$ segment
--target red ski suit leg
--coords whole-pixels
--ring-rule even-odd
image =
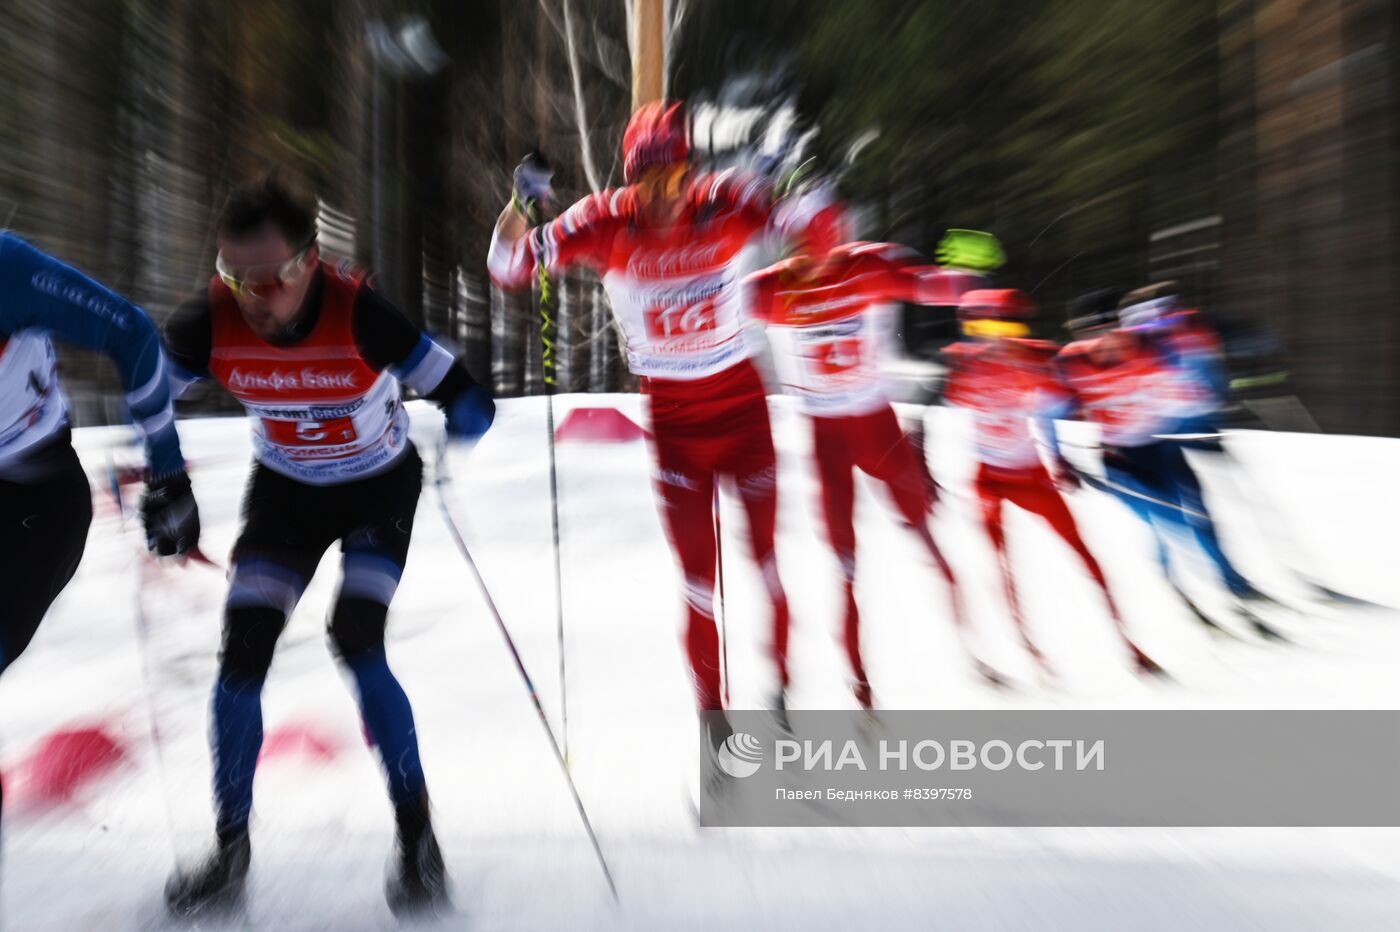
[[[683,574],[687,619],[685,642],[701,710],[722,709],[719,645],[714,614],[716,559],[713,507],[716,480],[731,479],[747,513],[750,549],[759,565],[773,605],[772,654],[781,683],[787,683],[788,604],[777,571],[774,544],[777,498],[776,459],[763,383],[752,363],[744,362],[718,375],[693,382],[645,380],[652,420],[652,448],[655,464],[654,483],[663,524]]]
[[[1007,501],[1043,518],[1077,555],[1103,594],[1115,623],[1122,629],[1122,623],[1101,566],[1089,550],[1063,497],[1045,467],[1039,466],[1026,470],[1001,470],[983,463],[978,475],[977,489],[982,505],[984,522],[995,546],[1002,569],[1004,585],[1015,622],[1029,645],[1010,567],[1001,520],[1001,502]]]
[[[845,596],[844,639],[848,657],[858,685],[868,681],[860,650],[859,615],[853,589],[856,560],[856,541],[853,522],[854,492],[853,470],[857,468],[885,484],[903,522],[920,538],[949,587],[955,623],[961,626],[964,619],[956,583],[951,568],[934,541],[927,524],[932,504],[926,470],[909,440],[902,431],[892,407],[886,405],[874,412],[859,416],[813,418],[813,447],[821,489],[822,514],[829,539],[842,565]]]

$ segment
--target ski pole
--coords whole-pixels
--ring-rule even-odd
[[[449,532],[459,552],[463,557],[504,640],[518,672],[528,692],[536,713],[550,740],[550,744],[586,833],[614,900],[619,901],[617,889],[611,872],[553,730],[550,725],[537,691],[514,641],[487,587],[448,505],[444,487],[447,480],[444,468],[446,453],[445,441],[439,451],[434,484],[436,488],[440,511]]]
[[[562,752],[566,767],[569,762],[566,672],[561,549],[554,407],[557,335],[557,324],[554,317],[558,304],[554,283],[545,264],[542,260],[537,267],[537,279],[540,295],[541,372],[545,388],[554,571],[556,602],[556,622],[559,660]],[[531,201],[527,214],[532,225],[541,221],[539,205]]]
[[[1204,520],[1210,520],[1208,515],[1180,504],[1156,497],[1116,482],[1106,477],[1098,477],[1076,467],[1072,469],[1080,480],[1101,491],[1123,495],[1176,511],[1189,517]],[[1097,445],[1081,444],[1060,439],[1060,445],[1086,450],[1101,451],[1101,447]],[[1186,437],[1193,439],[1203,439],[1210,435],[1163,435],[1163,439],[1169,436],[1175,439]]]
[[[1078,473],[1082,481],[1100,490],[1113,494],[1124,495],[1162,507],[1174,510],[1189,517],[1204,520],[1209,520],[1209,516],[1183,505],[1152,496],[1106,478],[1099,477],[1084,473]]]
[[[163,813],[173,857],[176,853],[175,820],[171,803],[163,739],[156,705],[151,658],[150,625],[143,597],[145,579],[138,579],[134,591],[135,624],[147,722],[156,766],[158,785],[163,804]],[[128,535],[126,512],[120,493],[116,468],[109,451],[107,457],[107,475],[117,506],[121,534]],[[142,545],[137,551],[137,559],[143,575],[147,567],[156,565],[154,560]]]
[[[729,707],[730,697],[727,654],[727,618],[722,550],[722,540],[718,483],[716,483],[713,499],[713,526],[716,549],[716,569],[719,603],[719,626],[721,657],[721,669],[725,707]]]
[[[554,407],[553,403],[556,383],[554,351],[556,345],[550,334],[551,328],[557,328],[552,315],[557,303],[552,281],[544,264],[540,262],[538,269],[540,301],[543,381],[545,385],[554,573],[556,601],[556,623],[559,659],[562,752],[566,767],[569,762],[566,669],[559,506]]]

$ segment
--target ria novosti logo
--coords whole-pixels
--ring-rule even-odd
[[[1106,739],[1029,739],[1014,743],[999,739],[980,741],[962,738],[947,740],[879,740],[876,747],[862,749],[860,741],[834,739],[779,739],[774,742],[772,768],[774,772],[911,771],[1002,771],[1010,769],[1032,772],[1048,769],[1054,771],[1102,771],[1106,770]],[[720,769],[730,777],[745,778],[756,774],[764,762],[764,744],[751,733],[735,732],[724,741],[714,756]]]
[[[751,734],[743,732],[736,732],[728,737],[717,752],[717,764],[729,776],[737,778],[745,778],[755,774],[762,765],[763,755],[762,745],[759,740]]]

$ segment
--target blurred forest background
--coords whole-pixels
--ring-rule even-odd
[[[947,226],[995,231],[1010,257],[999,283],[1034,290],[1043,307],[1042,334],[1058,337],[1068,298],[1087,289],[1175,277],[1220,317],[1265,326],[1286,348],[1294,388],[1324,430],[1400,435],[1400,204],[1400,5],[1391,0],[861,0],[667,0],[668,93],[691,101],[698,147],[723,160],[787,113],[862,210],[864,237],[898,240],[930,255]],[[526,297],[495,294],[484,276],[487,243],[519,156],[538,144],[556,165],[559,202],[620,182],[619,139],[631,108],[630,0],[0,0],[0,222],[137,299],[159,318],[207,281],[213,266],[212,218],[232,183],[279,164],[308,175],[323,197],[323,246],[375,269],[381,288],[409,314],[465,349],[470,366],[504,395],[542,391],[537,320]],[[604,297],[594,277],[574,274],[562,286],[559,382],[565,392],[629,388]],[[90,360],[70,358],[67,377],[81,424],[101,419],[112,374]]]

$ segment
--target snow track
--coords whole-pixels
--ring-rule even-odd
[[[390,661],[412,699],[438,826],[460,910],[427,929],[761,928],[1386,929],[1400,927],[1400,830],[932,829],[695,830],[682,796],[695,777],[696,731],[679,631],[682,615],[675,572],[653,505],[645,445],[560,444],[559,461],[572,772],[617,877],[622,906],[612,905],[526,693],[426,490],[406,571],[390,616]],[[1056,691],[995,692],[976,681],[956,644],[939,582],[867,485],[859,493],[859,589],[868,665],[878,700],[888,708],[1399,708],[1400,618],[1382,608],[1313,606],[1279,557],[1303,564],[1329,586],[1383,605],[1400,605],[1400,573],[1395,573],[1400,440],[1243,433],[1229,443],[1250,474],[1233,483],[1201,464],[1210,503],[1243,570],[1303,611],[1284,620],[1300,645],[1259,647],[1211,639],[1158,578],[1147,533],[1117,501],[1085,489],[1070,501],[1142,645],[1173,674],[1173,683],[1134,678],[1097,593],[1068,550],[1024,512],[1010,513],[1006,526],[1032,631],[1062,675]],[[84,563],[23,658],[0,681],[0,759],[10,768],[55,728],[100,724],[127,749],[124,762],[62,805],[7,815],[0,920],[12,930],[167,928],[159,892],[174,859],[198,856],[212,834],[206,725],[225,581],[216,568],[150,563],[104,492],[107,463],[133,461],[120,429],[79,430],[77,441],[95,487],[96,514]],[[331,551],[283,636],[264,698],[270,751],[257,778],[249,911],[239,920],[200,928],[392,929],[382,890],[393,825],[375,757],[365,749],[353,700],[325,645],[324,624],[339,568]],[[475,451],[452,451],[450,498],[472,552],[556,724],[559,706],[543,399],[503,400],[495,427]],[[806,424],[784,400],[773,399],[782,470],[778,552],[793,611],[794,708],[852,708],[839,632],[838,575],[817,523]],[[961,579],[988,658],[1031,677],[1004,612],[993,556],[969,507],[967,425],[955,411],[928,412],[930,462],[949,494],[934,529]],[[181,422],[211,558],[223,562],[234,539],[250,446],[244,420]],[[769,688],[762,581],[744,559],[742,511],[727,506],[723,516],[733,705],[755,707]],[[614,403],[640,421],[640,400],[630,396],[560,396],[557,410]],[[1203,607],[1224,604],[1219,589],[1199,570],[1190,582]],[[428,438],[441,428],[431,410],[415,407],[415,431]],[[161,731],[163,768],[153,752],[148,695]],[[138,587],[149,638],[137,637]]]

